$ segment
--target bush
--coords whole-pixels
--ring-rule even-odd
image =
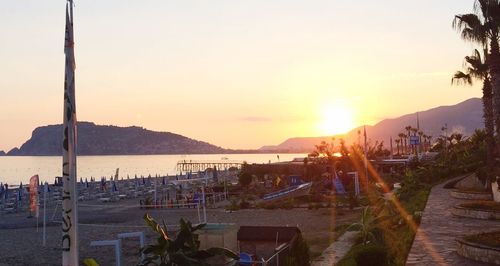
[[[232,211],[236,211],[240,209],[240,205],[238,204],[236,200],[231,200],[231,204],[228,206],[226,206],[226,210]]]
[[[252,182],[252,175],[249,173],[245,172],[241,172],[238,176],[238,181],[241,186],[246,187]]]
[[[239,205],[240,208],[243,209],[248,209],[250,207],[250,203],[243,199],[242,199]]]
[[[364,245],[362,244],[353,246],[350,251],[335,265],[340,266],[353,266],[360,265],[381,266],[390,265],[387,251],[385,250],[384,246],[373,244]]]
[[[385,249],[381,246],[375,245],[367,245],[369,246],[364,246],[358,250],[356,254],[354,256],[355,262],[356,260],[357,265],[383,266],[388,265],[387,253]]]

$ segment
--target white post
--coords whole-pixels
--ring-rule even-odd
[[[47,187],[47,183],[45,183],[44,186],[44,194],[43,192],[44,200],[43,218],[43,245],[45,248],[46,244],[46,209]]]
[[[206,209],[205,194],[204,185],[202,185],[202,199],[203,209],[204,223],[207,223],[206,213]]]
[[[154,203],[156,209],[157,205],[156,207],[157,204],[157,181],[155,176],[154,181]]]
[[[92,241],[90,244],[90,246],[115,246],[115,256],[116,266],[121,266],[121,239],[117,239],[119,240],[108,240],[96,241]]]
[[[119,239],[135,237],[139,237],[140,247],[142,249],[144,248],[145,240],[144,232],[140,231],[139,232],[123,233],[117,235]],[[145,257],[144,253],[141,252],[141,259],[144,259]]]

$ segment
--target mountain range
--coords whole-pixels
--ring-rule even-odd
[[[343,135],[316,137],[302,137],[290,138],[278,145],[264,146],[257,150],[238,150],[226,149],[201,141],[196,140],[180,135],[168,132],[158,132],[134,126],[128,127],[123,127],[104,125],[97,125],[91,122],[78,122],[78,145],[77,150],[79,155],[132,155],[155,154],[205,154],[228,153],[247,153],[310,152],[322,141],[329,141],[334,137],[338,139],[343,138],[347,144],[363,141],[363,126],[355,128]],[[419,127],[425,134],[433,136],[433,139],[441,135],[457,132],[469,136],[473,133],[475,129],[484,127],[483,119],[482,102],[480,98],[472,98],[458,104],[450,106],[441,106],[424,111],[418,112],[418,121]],[[6,153],[0,150],[0,155],[27,156],[50,155],[54,156],[62,154],[61,144],[62,140],[62,124],[37,127],[32,133],[32,137],[20,147],[13,149]],[[366,125],[367,137],[369,141],[384,141],[385,148],[389,146],[390,138],[396,139],[399,133],[405,133],[405,126],[417,127],[417,113],[413,113],[394,118],[383,120],[372,126]],[[447,124],[447,131],[441,130]]]
[[[469,136],[473,133],[475,129],[484,128],[482,102],[481,98],[472,98],[455,105],[449,106],[442,106],[423,111],[418,112],[418,122],[420,130],[436,139],[440,135],[450,134],[454,132],[463,134]],[[263,146],[259,150],[271,152],[277,151],[298,152],[309,152],[313,150],[316,145],[323,141],[330,141],[334,136],[336,140],[342,138],[348,143],[355,143],[359,141],[363,142],[363,126],[360,126],[342,135],[315,137],[304,137],[290,138],[278,145],[272,146]],[[372,142],[379,141],[384,141],[384,146],[388,148],[391,136],[395,140],[398,134],[406,132],[404,128],[410,125],[415,128],[417,127],[417,113],[413,113],[394,118],[383,120],[372,126],[366,125],[367,139]],[[447,130],[441,130],[446,124]]]

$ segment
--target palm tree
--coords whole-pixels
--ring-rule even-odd
[[[405,129],[407,132],[406,136],[408,144],[408,146],[410,146],[409,139],[411,135],[410,132],[412,128],[412,126],[410,125],[408,126],[406,126]],[[408,150],[408,148],[406,152],[407,153],[411,153]],[[410,148],[411,150],[411,147]]]
[[[500,64],[499,36],[500,22],[500,0],[476,0],[474,6],[475,14],[468,14],[456,15],[453,21],[453,27],[461,33],[461,37],[465,40],[480,44],[486,49],[490,48],[486,60],[487,65],[493,92],[494,118],[494,123],[496,126],[496,152],[500,152]]]
[[[457,71],[452,78],[452,83],[470,85],[472,85],[474,78],[483,82],[483,99],[482,97],[483,105],[483,115],[485,124],[486,140],[487,147],[486,150],[486,162],[488,170],[488,175],[489,177],[494,166],[494,160],[493,156],[495,147],[494,130],[494,120],[493,99],[491,82],[490,78],[490,74],[488,71],[488,65],[486,64],[487,58],[481,56],[480,52],[476,49],[471,56],[466,56],[464,64],[466,70],[465,72]],[[488,51],[483,51],[486,56]]]
[[[397,139],[396,137],[395,141],[397,145],[397,155],[400,155],[400,146],[399,145],[401,141],[401,139]]]
[[[402,153],[405,153],[406,151],[406,144],[407,146],[406,139],[406,135],[403,133],[399,133],[398,136],[400,139],[402,147]],[[403,139],[404,141],[404,150],[403,147]]]
[[[423,143],[423,150],[424,152],[427,151],[427,135],[425,134],[422,135]]]

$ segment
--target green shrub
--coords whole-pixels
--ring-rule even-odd
[[[250,173],[244,172],[242,170],[238,176],[238,180],[240,185],[244,187],[247,187],[252,181],[252,175]]]
[[[239,205],[240,208],[242,209],[246,209],[250,208],[250,203],[244,199],[242,199]]]
[[[388,256],[387,252],[384,248],[384,247],[376,245],[369,245],[363,247],[358,250],[354,257],[355,261],[356,261],[357,265],[383,266],[388,265]]]

